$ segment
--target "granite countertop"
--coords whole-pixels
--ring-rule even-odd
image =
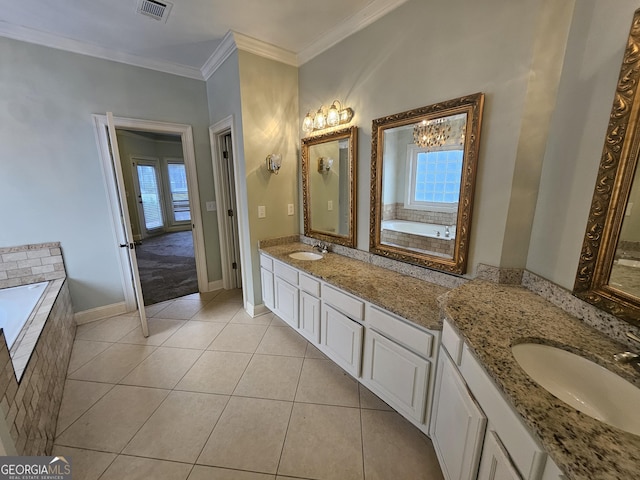
[[[640,376],[631,366],[618,364],[613,361],[612,355],[626,348],[523,287],[505,286],[482,281],[472,281],[448,293],[443,299],[443,314],[465,339],[472,352],[484,367],[504,396],[520,414],[530,430],[559,467],[573,480],[640,479],[640,437],[606,425],[574,409],[552,395],[528,377],[517,363],[511,352],[511,346],[520,343],[534,342],[556,346],[580,355],[605,367],[640,387]]]
[[[312,261],[298,260],[288,257],[290,253],[301,251],[315,251],[311,246],[303,243],[294,242],[276,246],[260,247],[261,251],[312,276],[323,280],[341,289],[387,310],[422,327],[432,330],[441,330],[442,326],[437,298],[450,290],[448,288],[421,280],[358,260],[330,252],[323,255],[323,259]]]

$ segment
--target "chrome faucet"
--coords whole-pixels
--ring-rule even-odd
[[[328,253],[328,245],[325,244],[321,242],[319,242],[313,247],[316,249],[321,253],[324,254]]]
[[[450,230],[449,226],[445,226],[445,237],[450,237]]]
[[[634,368],[640,372],[640,354],[628,351],[623,352],[619,353],[613,355],[615,361],[624,364],[630,363]],[[630,339],[640,344],[640,338],[631,332],[627,332],[626,336]]]

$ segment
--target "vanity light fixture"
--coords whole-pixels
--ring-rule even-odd
[[[278,174],[280,167],[281,169],[282,158],[281,154],[269,154],[266,158],[266,162],[267,170],[272,173]]]
[[[334,161],[334,158],[320,157],[318,159],[318,170],[321,174],[328,173],[331,169],[333,165]]]
[[[314,131],[349,123],[353,117],[353,110],[350,108],[343,108],[341,104],[338,100],[335,100],[327,110],[324,105],[319,108],[315,114],[308,112],[302,123],[302,129],[307,135]]]

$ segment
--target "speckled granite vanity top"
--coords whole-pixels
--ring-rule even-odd
[[[640,479],[640,437],[609,426],[579,412],[557,399],[529,378],[516,362],[511,351],[511,345],[529,342],[548,344],[576,353],[605,367],[640,387],[640,375],[629,366],[622,366],[614,362],[612,356],[625,348],[537,295],[521,287],[504,286],[481,281],[472,281],[448,293],[442,300],[444,314],[464,338],[472,351],[507,399],[519,413],[545,449],[571,480]]]
[[[439,330],[443,327],[440,319],[437,298],[450,289],[357,260],[333,253],[326,253],[322,259],[314,261],[298,260],[289,257],[290,253],[301,251],[314,251],[311,246],[301,243],[288,243],[284,245],[262,247],[261,251],[302,271],[327,282],[341,289],[394,313],[426,329]]]

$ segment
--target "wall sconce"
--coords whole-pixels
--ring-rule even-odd
[[[266,159],[267,170],[277,175],[281,166],[282,158],[281,154],[269,154]]]
[[[329,172],[333,164],[334,160],[335,159],[323,157],[319,157],[318,160],[318,171],[323,174]]]
[[[314,115],[309,111],[303,120],[302,126],[302,130],[307,134],[311,133],[316,130],[321,130],[330,127],[334,127],[339,125],[348,123],[353,117],[353,110],[350,108],[344,108],[338,100],[335,100],[331,105],[328,110],[322,105]]]

